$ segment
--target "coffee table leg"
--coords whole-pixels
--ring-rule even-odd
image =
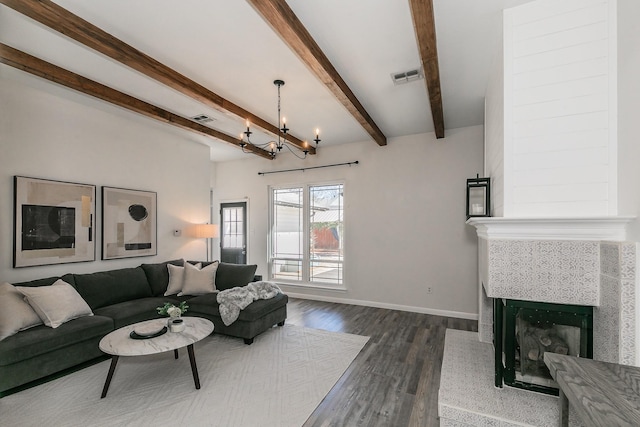
[[[179,357],[178,349],[175,349],[174,352],[175,359],[178,359]]]
[[[103,398],[107,395],[108,389],[114,373],[119,357],[120,356],[114,355],[112,357],[111,363],[106,380],[104,386],[101,396],[101,398]]]
[[[200,389],[200,383],[197,368],[194,351],[193,344],[187,346],[192,372],[196,389]]]

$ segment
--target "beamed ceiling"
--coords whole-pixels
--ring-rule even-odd
[[[189,131],[191,139],[209,145],[214,162],[246,157],[238,147],[246,118],[252,123],[252,142],[262,144],[274,139],[277,128],[277,90],[272,81],[282,78],[282,115],[287,118],[293,149],[313,140],[315,128],[320,128],[321,146],[371,140],[371,150],[386,145],[389,138],[433,131],[441,143],[446,143],[447,129],[482,124],[484,93],[491,65],[499,53],[503,9],[525,3],[531,0],[328,0],[311,2],[303,0],[257,0],[235,1],[187,0],[179,2],[164,0],[117,0],[88,2],[81,0],[0,0],[0,72],[10,66],[116,105],[134,113]],[[425,78],[395,86],[391,75],[420,68]],[[214,120],[203,124],[193,122],[190,118],[203,113]],[[253,149],[255,155],[270,158],[264,150]]]

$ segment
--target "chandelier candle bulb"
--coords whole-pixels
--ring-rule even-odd
[[[260,149],[270,149],[269,153],[272,159],[276,157],[276,154],[281,152],[283,148],[287,148],[292,154],[300,159],[306,158],[310,151],[315,155],[316,147],[312,148],[308,141],[300,141],[300,143],[293,143],[287,140],[288,132],[290,130],[287,126],[286,117],[281,117],[281,98],[280,89],[286,83],[282,80],[276,79],[273,82],[277,89],[278,102],[277,103],[278,123],[281,127],[275,135],[278,139],[262,144],[255,144],[251,142],[250,137],[252,133],[250,130],[250,122],[248,118],[246,120],[246,131],[242,132],[239,145],[244,153],[255,152],[254,146]],[[289,147],[288,144],[294,145],[305,154],[301,157]],[[316,128],[315,138],[313,140],[317,146],[320,141],[319,136],[319,128]],[[248,146],[252,147],[248,150],[244,150]],[[242,134],[246,135],[246,141],[244,136]]]

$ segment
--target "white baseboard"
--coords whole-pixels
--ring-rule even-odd
[[[287,292],[286,293],[289,297],[303,299],[327,302],[364,306],[387,309],[411,312],[464,319],[473,320],[478,320],[478,314],[445,310],[436,309],[401,305],[368,301],[325,296],[303,294]]]

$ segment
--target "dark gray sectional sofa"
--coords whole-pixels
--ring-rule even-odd
[[[240,313],[238,320],[226,327],[221,319],[215,293],[196,296],[164,296],[169,280],[167,264],[182,265],[182,259],[156,264],[143,264],[137,267],[86,274],[72,274],[13,284],[17,286],[50,286],[59,279],[71,284],[89,305],[94,314],[69,321],[54,329],[44,325],[37,326],[20,332],[0,341],[0,397],[30,383],[93,361],[104,356],[97,346],[101,338],[113,330],[129,324],[159,317],[155,308],[167,302],[177,303],[186,300],[190,308],[184,315],[203,317],[212,321],[215,326],[214,332],[242,338],[250,345],[256,336],[277,324],[283,326],[287,314],[286,307],[289,297],[279,293],[275,298],[255,301]],[[254,280],[256,266],[220,263],[216,272],[216,289],[222,290],[245,285]]]

